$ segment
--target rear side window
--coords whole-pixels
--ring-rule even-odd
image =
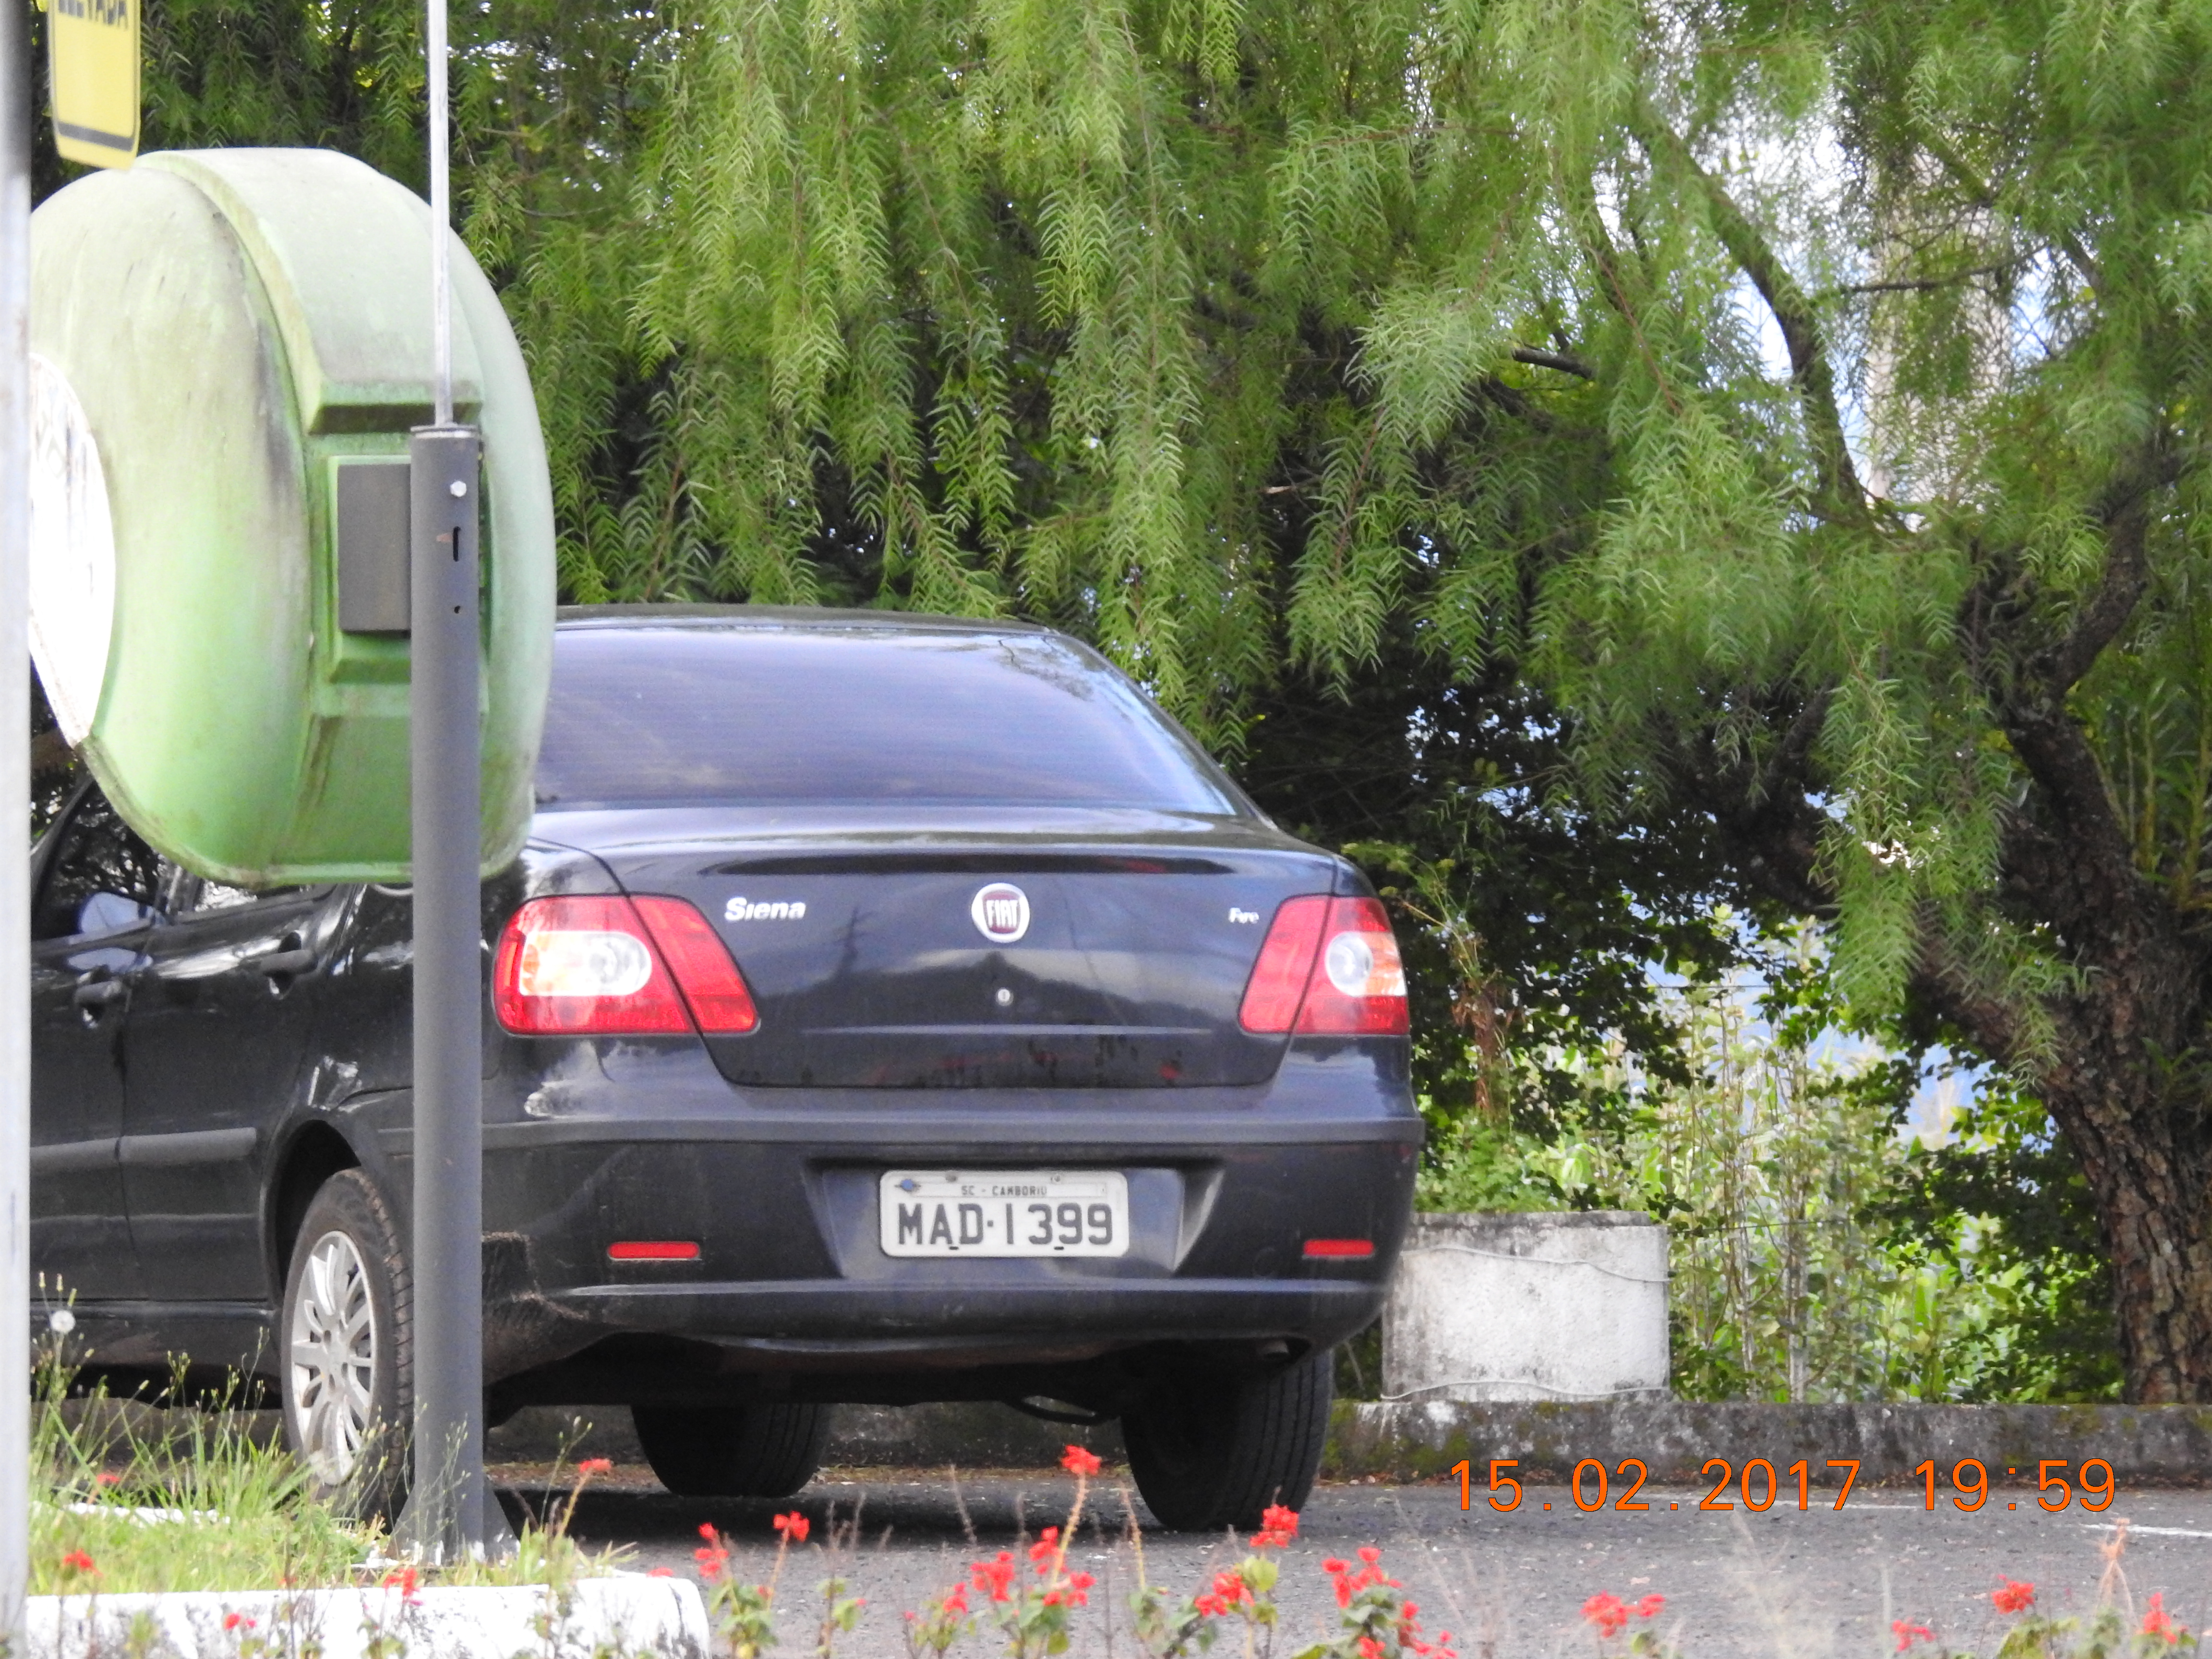
[[[540,804],[554,806],[720,802],[1122,806],[1218,815],[1239,810],[1208,765],[1135,688],[1102,661],[1054,635],[902,633],[883,629],[696,625],[566,628],[556,635],[551,694],[537,780]]]

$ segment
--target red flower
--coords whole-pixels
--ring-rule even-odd
[[[648,1569],[647,1576],[659,1578],[673,1577],[673,1569],[665,1565],[657,1565]]]
[[[1323,1571],[1331,1576],[1340,1607],[1348,1607],[1354,1595],[1372,1585],[1383,1584],[1397,1589],[1397,1582],[1386,1577],[1378,1565],[1380,1551],[1370,1547],[1363,1548],[1358,1553],[1364,1565],[1355,1574],[1342,1559],[1331,1559],[1323,1562]]]
[[[64,1571],[70,1574],[90,1574],[97,1571],[93,1558],[82,1550],[75,1550],[63,1557],[60,1565]]]
[[[1375,1638],[1364,1636],[1359,1638],[1358,1648],[1361,1659],[1385,1659],[1385,1650]]]
[[[1103,1462],[1097,1455],[1079,1446],[1069,1443],[1061,1460],[1061,1468],[1082,1478],[1099,1474]]]
[[[102,1471],[95,1476],[95,1481],[98,1486],[112,1488],[120,1485],[122,1479],[121,1474],[110,1471]]]
[[[586,1477],[609,1474],[613,1468],[612,1460],[604,1457],[583,1460],[577,1465],[577,1473],[580,1477]]]
[[[1654,1593],[1643,1598],[1634,1605],[1634,1610],[1638,1617],[1647,1620],[1656,1617],[1662,1610],[1665,1603],[1665,1596]]]
[[[2142,1635],[2160,1638],[2169,1646],[2176,1644],[2188,1633],[2186,1628],[2177,1624],[2163,1606],[2163,1593],[2152,1594],[2141,1628]]]
[[[1011,1585],[1015,1569],[1010,1552],[1000,1551],[994,1563],[976,1562],[971,1565],[971,1581],[975,1588],[987,1592],[994,1602],[1003,1602],[1011,1599]]]
[[[787,1544],[804,1543],[809,1536],[810,1522],[803,1514],[796,1510],[775,1516],[772,1524],[774,1530],[782,1535]]]
[[[395,1569],[386,1574],[381,1581],[381,1587],[388,1589],[396,1588],[399,1590],[404,1601],[413,1602],[416,1598],[418,1578],[416,1569],[410,1565]]]
[[[1263,1513],[1261,1528],[1253,1539],[1253,1547],[1256,1548],[1279,1547],[1288,1545],[1296,1536],[1299,1518],[1297,1511],[1280,1505],[1269,1505]]]
[[[1893,1631],[1897,1638],[1896,1652],[1903,1653],[1919,1642],[1934,1641],[1934,1632],[1930,1628],[1896,1620],[1893,1624]]]
[[[1087,1593],[1095,1583],[1094,1577],[1086,1573],[1079,1572],[1070,1576],[1067,1581],[1067,1595],[1072,1605],[1079,1607],[1087,1605]]]
[[[1230,1569],[1217,1573],[1213,1580],[1213,1595],[1226,1607],[1233,1607],[1247,1600],[1250,1592],[1238,1570]]]
[[[711,1522],[701,1524],[698,1529],[698,1534],[710,1544],[715,1543],[717,1539],[716,1530]]]
[[[2033,1583],[2003,1578],[1999,1588],[1991,1594],[1992,1603],[1999,1613],[2012,1614],[2026,1612],[2033,1607],[2035,1600],[2035,1589]]]
[[[726,1568],[728,1561],[728,1550],[720,1547],[701,1547],[693,1552],[702,1577],[711,1579],[720,1577]]]
[[[241,1627],[250,1630],[255,1627],[256,1620],[234,1610],[226,1613],[223,1622],[223,1627],[227,1632],[236,1630]]]
[[[943,1598],[940,1605],[943,1612],[949,1614],[963,1615],[969,1612],[967,1600],[967,1585],[958,1585],[952,1588]]]
[[[1629,1617],[1628,1608],[1619,1598],[1607,1592],[1599,1592],[1587,1601],[1582,1609],[1582,1616],[1595,1627],[1601,1640],[1610,1639],[1624,1627]]]

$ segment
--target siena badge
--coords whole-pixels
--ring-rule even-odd
[[[1028,898],[1020,888],[1006,883],[994,883],[981,889],[971,902],[971,919],[985,938],[997,944],[1012,944],[1023,939],[1030,924],[1030,914]]]

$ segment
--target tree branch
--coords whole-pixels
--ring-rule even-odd
[[[1588,380],[1595,380],[1598,377],[1594,368],[1578,358],[1567,354],[1516,345],[1510,354],[1515,361],[1532,366],[1551,368]]]
[[[1989,993],[1977,981],[1936,928],[1923,929],[1920,959],[1909,978],[1909,993],[1967,1035],[1983,1054],[2002,1065],[2014,1064],[2019,1057],[2020,1030],[2017,1012],[2004,997]]]
[[[1901,278],[1861,283],[1843,284],[1823,291],[1823,296],[1899,292],[1920,292],[1931,291],[1982,276],[1996,276],[2015,268],[2021,262],[2011,260],[1968,269],[1941,276],[1920,278]]]
[[[1917,134],[1921,145],[1971,195],[1978,205],[1993,213],[2001,210],[1995,189],[1986,184],[1941,133],[1923,127]],[[2098,264],[2072,232],[2057,232],[2056,240],[2083,280],[2093,287],[2101,286]]]
[[[2150,495],[2179,477],[2179,460],[2162,449],[2152,448],[2106,492],[2099,513],[2106,526],[2107,559],[2096,592],[2077,616],[2065,636],[2030,660],[2030,670],[2051,694],[2062,696],[2086,675],[2098,657],[2129,620],[2148,584],[2148,538]]]
[[[1716,235],[1759,292],[1784,334],[1815,454],[1820,509],[1830,519],[1861,521],[1868,517],[1867,495],[1856,475],[1844,433],[1833,374],[1814,305],[1763,235],[1717,180],[1698,163],[1686,142],[1639,96],[1636,114],[1639,137],[1656,158],[1694,183],[1705,202]]]

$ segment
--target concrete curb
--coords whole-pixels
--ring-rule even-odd
[[[1333,1478],[1432,1479],[1445,1476],[1462,1458],[1474,1462],[1479,1486],[1492,1459],[1517,1459],[1520,1476],[1568,1478],[1579,1459],[1597,1459],[1613,1470],[1626,1458],[1641,1460],[1655,1481],[1695,1482],[1709,1459],[1725,1459],[1739,1471],[1747,1461],[1764,1458],[1779,1472],[1804,1459],[1816,1484],[1838,1486],[1842,1474],[1826,1467],[1829,1458],[1857,1460],[1859,1482],[1910,1480],[1915,1466],[1933,1458],[1948,1486],[1951,1468],[1963,1458],[1978,1459],[1998,1482],[2015,1478],[2033,1486],[2039,1462],[2106,1460],[2121,1485],[2195,1485],[2212,1479],[2212,1409],[2195,1407],[1935,1405],[1906,1402],[1817,1405],[1661,1401],[1504,1404],[1340,1402],[1334,1415],[1323,1474]]]
[[[578,1581],[563,1610],[543,1587],[441,1587],[422,1589],[410,1602],[393,1589],[199,1592],[27,1598],[28,1659],[128,1653],[147,1659],[235,1659],[250,1640],[267,1659],[293,1659],[313,1652],[322,1659],[363,1659],[375,1641],[382,1659],[586,1659],[603,1651],[666,1656],[666,1659],[706,1659],[711,1643],[705,1607],[696,1587],[688,1580],[629,1576]]]

